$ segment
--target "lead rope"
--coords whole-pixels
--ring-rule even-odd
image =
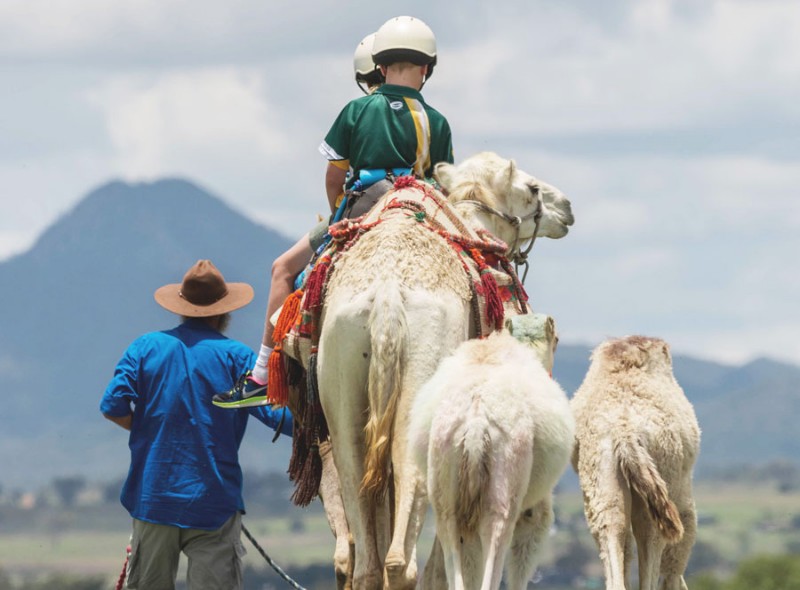
[[[126,558],[123,565],[122,570],[114,590],[123,590],[127,572],[127,568],[129,561],[131,553],[131,547],[129,544],[126,549]]]
[[[298,590],[305,590],[307,589],[300,585],[290,577],[275,563],[258,543],[243,523],[241,527],[244,534],[251,542],[260,554],[283,580],[286,581],[289,586]]]
[[[539,205],[535,213],[534,220],[534,231],[525,250],[518,249],[514,254],[512,259],[515,266],[515,271],[519,277],[519,268],[524,267],[523,275],[521,280],[521,284],[524,284],[529,268],[528,255],[532,249],[538,234],[542,215],[542,203],[539,199]],[[519,234],[519,227],[517,231]]]
[[[527,257],[533,246],[538,233],[543,212],[543,204],[538,192],[538,187],[536,188],[537,204],[537,209],[524,217],[512,216],[480,201],[472,200],[459,201],[459,203],[468,203],[486,212],[494,215],[502,219],[514,228],[516,233],[514,241],[509,250],[509,258],[514,262],[517,275],[519,275],[519,268],[524,266],[524,271],[521,283],[524,283],[529,267]],[[534,219],[534,231],[531,237],[528,245],[524,251],[519,249],[519,244],[520,240],[519,236],[522,223],[530,219]]]

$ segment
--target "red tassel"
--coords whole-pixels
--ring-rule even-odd
[[[399,190],[405,188],[416,187],[417,181],[415,177],[410,175],[397,177],[394,183],[394,189]]]
[[[323,293],[331,260],[330,256],[325,256],[318,261],[307,281],[305,290],[306,296],[303,306],[304,310],[314,311],[322,306],[323,298]]]
[[[494,277],[488,269],[481,271],[481,281],[484,293],[486,304],[486,312],[488,323],[498,329],[502,328],[504,319],[504,308],[498,290],[498,286]]]

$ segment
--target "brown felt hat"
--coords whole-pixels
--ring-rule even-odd
[[[206,317],[223,314],[240,308],[246,305],[253,299],[254,293],[253,289],[248,283],[226,283],[223,276],[210,260],[199,260],[186,272],[182,283],[164,285],[155,291],[154,298],[164,308],[174,313],[188,317]]]

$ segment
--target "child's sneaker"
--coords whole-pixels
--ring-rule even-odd
[[[250,370],[238,379],[233,388],[229,392],[214,395],[211,402],[216,406],[226,408],[237,408],[259,406],[263,406],[269,403],[267,396],[267,385],[258,383],[253,378]]]

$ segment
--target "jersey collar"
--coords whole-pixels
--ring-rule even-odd
[[[421,93],[413,88],[406,86],[390,84],[384,84],[372,94],[378,94],[400,96],[411,98],[424,103],[425,102]]]

